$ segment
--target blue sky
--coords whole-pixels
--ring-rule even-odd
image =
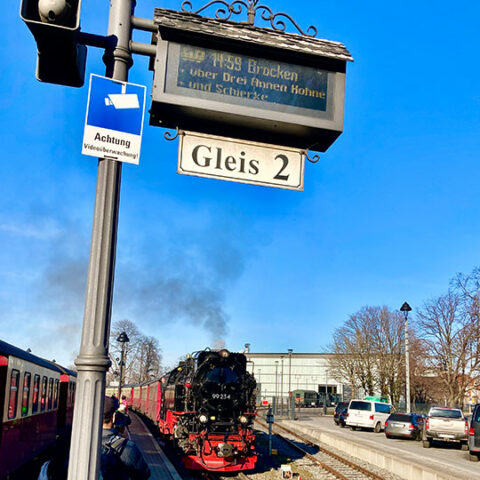
[[[343,42],[356,60],[347,67],[344,133],[316,164],[306,164],[304,193],[179,175],[176,171],[178,142],[166,142],[162,128],[148,126],[146,114],[140,165],[123,165],[113,321],[127,318],[135,322],[144,334],[158,338],[168,365],[184,353],[211,345],[214,339],[224,337],[228,348],[240,350],[247,341],[254,351],[322,351],[328,346],[333,330],[364,305],[386,305],[397,309],[406,299],[416,310],[427,300],[444,292],[456,272],[468,272],[479,263],[480,223],[479,153],[480,149],[479,31],[480,5],[473,1],[404,2],[400,5],[381,1],[270,1],[271,10],[288,12],[304,28],[313,23],[318,29],[318,37]],[[32,36],[19,17],[19,1],[5,2],[6,13],[0,17],[0,55],[2,62],[0,109],[0,140],[2,147],[0,182],[0,339],[70,365],[79,349],[97,170],[97,159],[80,155],[89,82],[79,89],[39,83],[35,78],[36,47]],[[109,1],[82,1],[82,31],[106,34]],[[147,86],[147,107],[153,79],[146,58],[136,56],[129,81]],[[138,1],[136,16],[152,19],[154,7],[180,9],[180,1]],[[87,73],[104,74],[101,50],[88,48]],[[134,40],[149,43],[149,34],[134,32]]]

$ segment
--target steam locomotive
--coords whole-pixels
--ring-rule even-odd
[[[253,427],[255,415],[255,403],[256,383],[254,377],[246,370],[246,357],[241,353],[234,353],[224,349],[199,351],[189,356],[174,369],[159,380],[145,385],[131,387],[131,402],[134,407],[157,422],[161,434],[172,441],[182,452],[184,466],[189,469],[228,472],[240,471],[253,469],[257,460]]]

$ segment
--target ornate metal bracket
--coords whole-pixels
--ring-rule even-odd
[[[308,161],[309,161],[312,163],[316,163],[320,160],[320,156],[318,154],[314,154],[311,158],[309,151],[307,150],[306,150],[303,152]]]
[[[313,26],[309,26],[305,32],[299,26],[288,14],[282,12],[274,14],[268,6],[264,5],[258,5],[259,0],[234,0],[230,5],[224,0],[213,0],[197,10],[193,12],[193,5],[189,0],[185,0],[181,6],[182,11],[188,13],[199,14],[213,5],[220,4],[215,13],[215,19],[225,21],[230,19],[232,15],[239,15],[243,13],[245,8],[247,15],[247,25],[254,25],[257,12],[261,12],[260,15],[263,20],[270,23],[273,30],[284,32],[287,28],[284,18],[291,22],[301,35],[312,37],[316,37],[318,30]]]
[[[168,130],[167,129],[164,133],[164,138],[169,141],[171,141],[175,140],[178,136],[183,134],[183,133],[177,126],[176,131],[176,132],[177,133],[173,134]]]

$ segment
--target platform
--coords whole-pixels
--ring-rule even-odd
[[[128,412],[132,422],[129,427],[130,437],[137,445],[141,450],[148,465],[151,471],[150,480],[183,480],[174,467],[163,452],[155,439],[141,419],[132,412]]]
[[[384,433],[378,434],[367,432],[352,431],[348,428],[343,429],[335,425],[331,416],[304,417],[298,421],[289,421],[285,420],[278,423],[293,430],[329,445],[352,456],[363,460],[394,473],[406,480],[480,480],[480,473],[479,464],[468,460],[468,452],[461,451],[458,445],[451,444],[436,448],[424,449],[421,442],[398,439],[386,439]]]

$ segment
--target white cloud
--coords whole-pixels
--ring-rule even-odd
[[[0,231],[13,235],[22,237],[38,239],[39,240],[48,240],[53,238],[59,234],[61,230],[53,221],[48,221],[41,225],[21,223],[0,223]]]

